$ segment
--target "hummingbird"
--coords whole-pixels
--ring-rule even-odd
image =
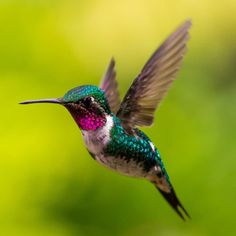
[[[107,167],[124,175],[145,179],[152,183],[158,190],[180,217],[185,220],[189,215],[179,200],[177,196],[161,158],[159,151],[149,138],[139,127],[150,126],[154,123],[154,114],[161,101],[165,96],[175,78],[183,59],[186,49],[186,45],[189,38],[189,30],[191,26],[191,21],[187,20],[177,28],[162,44],[152,55],[134,81],[121,102],[116,79],[115,60],[111,59],[105,74],[99,87],[94,85],[82,85],[68,91],[63,97],[51,99],[30,100],[22,102],[19,104],[47,103],[53,103],[62,105],[69,111],[82,133],[83,140],[88,151],[94,160]]]

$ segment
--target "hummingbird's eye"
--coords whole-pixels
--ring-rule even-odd
[[[93,97],[88,97],[84,98],[83,102],[85,106],[89,106],[93,103],[94,99]]]

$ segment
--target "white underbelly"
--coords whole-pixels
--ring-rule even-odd
[[[144,171],[143,166],[141,163],[139,164],[135,161],[131,159],[131,160],[128,161],[123,158],[116,157],[110,156],[105,156],[102,154],[98,155],[96,155],[95,159],[101,164],[109,168],[124,175],[143,178],[147,176],[147,172]]]

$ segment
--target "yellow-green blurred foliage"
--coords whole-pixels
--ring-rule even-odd
[[[54,236],[97,235],[235,235],[236,193],[236,115],[235,111],[236,105],[236,1],[192,0],[121,0],[117,1],[103,0],[82,1],[64,0],[0,0],[0,99],[1,103],[0,130],[0,235],[47,235]],[[68,89],[84,84],[98,84],[112,55],[117,61],[118,79],[122,96],[123,95],[150,55],[163,40],[186,18],[191,18],[193,22],[188,53],[185,58],[181,71],[170,92],[156,115],[155,125],[150,129],[144,129],[158,147],[176,190],[184,205],[192,217],[191,221],[183,223],[160,196],[153,186],[144,181],[121,176],[97,164],[87,153],[82,141],[80,131],[66,110],[61,106],[46,104],[26,106],[17,105],[21,100],[62,96]]]

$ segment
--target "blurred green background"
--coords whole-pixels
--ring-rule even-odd
[[[122,0],[118,1],[100,0],[85,1],[61,0],[48,1],[26,0],[0,0],[0,96],[1,102],[0,131],[0,235],[53,235],[58,236],[91,235],[212,235],[236,235],[235,222],[236,202],[236,152],[235,148],[236,132],[236,71],[235,67],[236,55],[236,4],[234,0],[219,1],[209,0]],[[150,129],[144,129],[159,149],[172,181],[181,200],[193,219],[186,223],[182,222],[151,185],[144,181],[121,176],[97,164],[87,153],[79,130],[67,111],[61,106],[46,104],[42,105],[20,106],[18,102],[28,99],[60,97],[68,90],[81,84],[98,84],[111,57],[114,56],[117,62],[118,79],[122,96],[156,47],[187,18],[191,18],[193,22],[188,52],[177,80],[156,115],[155,125]]]

